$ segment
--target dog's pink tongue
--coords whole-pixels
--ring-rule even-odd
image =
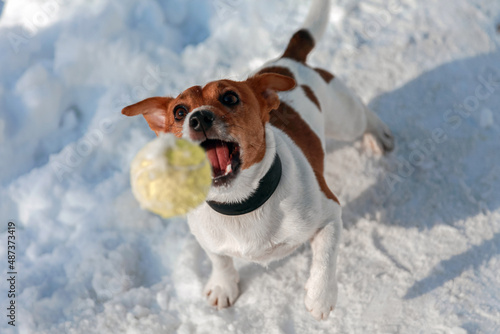
[[[219,176],[223,174],[230,163],[229,150],[225,142],[219,141],[215,141],[208,146],[206,150],[207,156],[213,168],[214,176]]]

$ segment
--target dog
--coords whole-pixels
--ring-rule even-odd
[[[305,285],[305,307],[317,319],[326,319],[335,306],[337,297],[336,262],[342,230],[341,209],[339,201],[327,185],[324,176],[325,138],[330,137],[344,141],[352,141],[367,135],[380,151],[388,152],[393,149],[394,141],[390,130],[360,99],[328,71],[307,65],[306,58],[327,27],[330,7],[330,0],[313,0],[304,24],[291,38],[282,56],[265,64],[244,81],[220,80],[189,88],[176,97],[152,97],[122,109],[122,113],[128,116],[143,115],[154,133],[169,132],[199,143],[205,150],[212,167],[212,184],[206,201],[187,215],[188,223],[191,231],[212,262],[212,273],[204,289],[204,294],[210,304],[220,309],[231,306],[237,300],[239,275],[233,264],[233,256],[265,265],[290,254],[305,242],[310,241],[312,252],[310,275]]]

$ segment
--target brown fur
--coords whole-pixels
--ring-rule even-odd
[[[270,119],[271,124],[285,132],[296,144],[300,148],[312,167],[321,190],[325,195],[328,198],[340,204],[338,199],[330,190],[324,178],[324,154],[321,142],[319,138],[309,126],[301,117],[295,109],[282,101],[279,108],[271,112]]]
[[[284,67],[278,66],[272,66],[263,69],[258,72],[257,74],[271,73],[275,73],[290,77],[291,78],[295,80],[295,78],[292,72],[288,69]],[[310,87],[306,85],[301,85],[301,87],[304,91],[306,95],[318,108],[321,112],[321,107],[319,101],[314,93]]]
[[[321,108],[320,103],[316,96],[310,87],[306,85],[301,85],[301,87],[304,91],[307,97],[308,98],[316,105],[319,110],[320,112],[321,110]]]
[[[122,110],[122,114],[129,116],[135,116],[141,114],[143,115],[151,129],[158,135],[159,132],[174,132],[170,129],[172,125],[170,119],[165,115],[164,111],[168,109],[172,98],[162,97],[153,97],[144,100],[132,105],[126,107]]]
[[[308,55],[314,47],[315,43],[313,38],[311,34],[306,29],[301,29],[294,34],[290,40],[288,45],[282,57],[286,58],[290,58],[295,60],[299,62],[305,63]]]
[[[328,83],[332,80],[334,79],[334,75],[327,71],[323,69],[319,68],[314,68],[314,69],[323,79],[326,83]]]
[[[288,69],[284,67],[280,66],[272,66],[263,69],[258,72],[257,74],[272,73],[276,73],[282,75],[287,76],[295,80],[295,78],[292,72]]]

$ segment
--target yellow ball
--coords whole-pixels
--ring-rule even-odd
[[[142,208],[146,209],[166,218],[185,214],[199,205],[205,200],[212,182],[210,164],[203,149],[195,143],[184,139],[179,139],[171,134],[162,134],[142,148],[132,161],[131,170],[131,184],[133,193]]]

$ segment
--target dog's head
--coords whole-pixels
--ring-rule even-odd
[[[201,144],[205,150],[212,166],[213,186],[227,185],[237,176],[240,170],[244,170],[261,161],[265,154],[265,123],[269,121],[269,114],[271,110],[278,108],[280,102],[276,92],[291,90],[295,85],[295,81],[289,77],[272,73],[254,75],[245,81],[222,80],[211,82],[203,87],[194,86],[186,90],[175,98],[167,97],[155,97],[149,98],[123,109],[122,113],[128,116],[143,115],[152,130],[157,134],[161,132],[170,132],[179,137],[186,137]]]

